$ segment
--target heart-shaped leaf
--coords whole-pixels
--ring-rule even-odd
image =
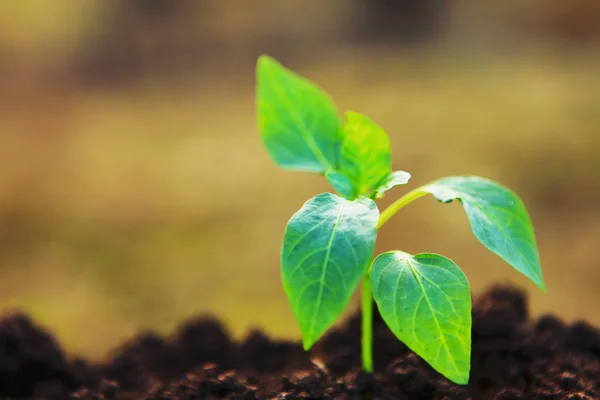
[[[328,95],[313,83],[284,67],[277,61],[263,54],[257,61],[257,108],[259,128],[263,142],[272,159],[281,167],[285,169],[323,173],[337,168],[342,140],[342,124],[334,103]]]
[[[391,174],[391,148],[389,138],[385,131],[366,116],[355,112],[346,112],[346,122],[343,129],[343,141],[341,153],[339,170],[351,181],[355,190],[354,196],[368,195],[380,186],[380,184]]]
[[[522,201],[515,193],[495,182],[481,177],[469,176],[465,177],[446,177],[423,187],[423,191],[433,194],[436,199],[446,204],[457,198],[462,205],[469,219],[474,235],[483,245],[533,281],[536,285],[545,290],[539,256],[532,224],[530,218]]]
[[[449,259],[440,255],[424,253],[413,256],[399,251],[380,254],[374,262],[370,273],[373,295],[382,317],[396,337],[427,362],[437,371],[455,383],[465,384],[469,381],[471,344],[471,297],[468,281],[458,266]]]
[[[329,193],[322,193],[309,200],[290,220],[285,231],[281,255],[281,267],[283,287],[301,331],[304,348],[308,350],[335,321],[349,304],[351,297],[369,265],[373,255],[379,211],[373,201],[364,197],[350,201]]]

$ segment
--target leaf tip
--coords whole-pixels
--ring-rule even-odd
[[[307,337],[303,336],[302,338],[302,342],[304,351],[309,351],[313,346],[316,342],[316,340],[315,339],[311,337]]]
[[[470,375],[469,371],[467,371],[464,375],[460,375],[452,378],[451,381],[459,385],[466,385],[469,383]]]
[[[256,73],[258,77],[263,73],[268,70],[279,69],[283,68],[280,62],[274,58],[266,54],[263,54],[258,57],[256,65]]]
[[[345,111],[344,116],[346,120],[346,121],[350,121],[354,119],[359,119],[357,118],[363,117],[363,115],[359,113],[354,111],[348,110],[349,111]]]
[[[542,273],[542,269],[538,259],[538,261],[533,265],[536,267],[531,267],[532,271],[528,274],[525,275],[545,294],[547,291],[543,277]]]
[[[266,54],[262,54],[258,57],[257,62],[257,66],[260,67],[264,65],[271,64],[278,64],[278,63],[275,59],[270,56]]]
[[[539,280],[535,282],[538,287],[542,292],[542,293],[546,294],[547,293],[547,289],[542,279],[540,278]]]

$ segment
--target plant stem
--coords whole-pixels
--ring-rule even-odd
[[[429,193],[425,191],[420,187],[409,192],[393,203],[389,206],[381,213],[376,229],[378,229],[383,225],[397,212],[402,208],[411,202]]]
[[[362,334],[361,338],[362,352],[362,358],[363,370],[368,373],[373,373],[372,342],[372,295],[370,278],[368,273],[363,277],[362,290],[362,300],[361,304],[362,308]]]
[[[361,329],[362,362],[363,370],[369,374],[373,372],[372,340],[373,320],[372,316],[373,306],[372,293],[370,277],[370,271],[367,271],[363,279],[361,295],[362,322]],[[420,187],[409,192],[393,203],[381,213],[376,229],[378,229],[382,226],[397,212],[402,208],[411,202],[429,193]]]

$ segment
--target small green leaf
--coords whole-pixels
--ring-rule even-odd
[[[390,141],[385,131],[366,116],[353,112],[346,112],[346,123],[343,129],[344,134],[340,160],[340,171],[349,178],[355,189],[355,196],[370,194],[391,174],[391,158]]]
[[[389,190],[398,185],[402,185],[408,183],[411,177],[410,173],[403,171],[393,171],[386,179],[376,190],[376,198],[382,198],[385,192]]]
[[[328,95],[313,83],[286,68],[270,57],[263,55],[257,61],[257,108],[259,128],[264,145],[273,160],[283,169],[324,173],[337,167],[342,141],[342,124],[334,103]]]
[[[395,251],[381,254],[375,259],[370,273],[372,285],[373,295],[382,317],[396,337],[427,362],[437,371],[455,383],[465,384],[469,381],[471,345],[471,297],[468,281],[458,266],[451,260],[440,255],[425,253],[413,256],[403,252]]]
[[[308,350],[335,321],[349,304],[351,297],[369,265],[373,254],[376,235],[376,225],[380,214],[373,200],[362,197],[354,201],[349,201],[329,193],[321,193],[305,203],[301,209],[293,215],[286,228],[281,255],[282,283],[293,313],[301,331],[304,348]]]
[[[497,183],[481,177],[469,176],[465,177],[445,177],[424,187],[424,191],[433,194],[436,199],[446,204],[457,198],[462,205],[470,221],[471,227],[475,236],[483,245],[533,281],[536,285],[545,290],[539,256],[532,224],[530,218],[522,201],[515,193]]]
[[[326,179],[341,196],[347,199],[352,200],[356,198],[355,190],[351,182],[348,177],[341,173],[336,171],[332,171],[325,174]]]

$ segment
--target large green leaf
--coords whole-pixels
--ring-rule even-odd
[[[310,81],[285,68],[277,61],[264,55],[257,60],[257,110],[260,133],[264,144],[272,159],[281,167],[286,169],[324,173],[337,167],[342,141],[342,130],[341,121],[333,102],[327,94]]]
[[[471,344],[471,297],[468,281],[458,266],[448,258],[435,254],[418,254],[414,256],[400,251],[395,251],[382,254],[375,259],[370,273],[373,295],[382,317],[396,337],[427,362],[437,371],[455,383],[465,384],[469,381]]]
[[[352,202],[329,193],[321,193],[305,203],[301,209],[293,215],[286,228],[281,255],[281,267],[283,287],[301,331],[304,348],[308,350],[335,321],[349,304],[352,295],[368,267],[372,258],[376,236],[376,225],[380,214],[373,200],[362,197]]]
[[[347,112],[345,125],[343,130],[344,134],[340,160],[340,172],[347,176],[355,188],[355,196],[368,195],[380,186],[383,181],[391,174],[391,156],[390,141],[385,131],[366,116],[353,112]]]
[[[433,194],[435,198],[444,203],[450,202],[455,199],[459,200],[467,214],[474,234],[483,245],[529,278],[543,290],[545,290],[539,256],[532,224],[530,218],[522,201],[515,193],[493,181],[484,178],[467,176],[469,177],[445,177],[422,188],[425,192]]]

